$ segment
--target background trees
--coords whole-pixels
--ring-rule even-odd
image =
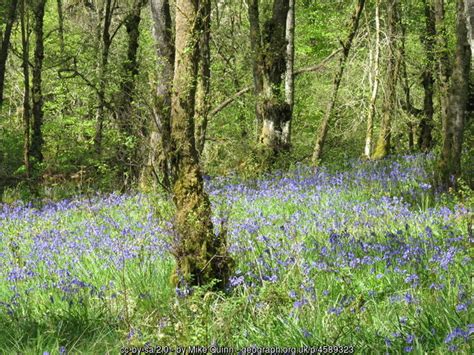
[[[439,153],[451,139],[449,103],[464,94],[453,92],[455,86],[465,93],[469,60],[465,61],[464,75],[457,74],[460,50],[457,11],[455,3],[438,0],[377,2],[367,0],[363,9],[359,1],[323,1],[255,0],[235,1],[201,1],[202,25],[199,34],[195,103],[194,141],[202,171],[212,175],[236,172],[252,175],[263,170],[262,145],[272,152],[271,164],[278,167],[309,161],[314,154],[314,138],[319,130],[325,131],[323,164],[343,161],[361,154],[380,159],[388,154],[418,151]],[[170,191],[173,183],[170,110],[174,67],[174,28],[175,4],[166,0],[140,0],[36,1],[31,2],[10,0],[0,6],[1,20],[0,83],[4,85],[0,124],[0,186],[14,190],[36,172],[42,185],[67,182],[68,187],[56,194],[99,189],[133,188],[140,180],[141,186],[162,185]],[[459,162],[458,166],[469,166],[472,125],[466,115],[463,131],[464,143],[457,139],[457,159],[439,159]],[[467,42],[472,36],[472,6],[464,1],[464,19]],[[457,168],[445,174],[460,176],[472,183],[471,177]],[[294,49],[291,45],[293,4],[295,22]],[[346,22],[356,13],[358,21]],[[373,135],[379,137],[374,148]]]

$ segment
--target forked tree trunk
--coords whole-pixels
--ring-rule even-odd
[[[32,6],[34,17],[35,48],[34,53],[34,63],[32,73],[32,99],[33,105],[32,110],[33,116],[30,155],[34,160],[34,167],[37,168],[37,164],[43,161],[42,147],[44,142],[42,133],[43,117],[43,100],[44,100],[42,92],[42,71],[44,55],[43,26],[46,0],[35,0]]]
[[[151,0],[150,3],[153,22],[153,34],[155,41],[157,57],[157,64],[158,72],[157,76],[158,82],[153,110],[153,118],[148,126],[149,130],[148,135],[149,142],[147,152],[145,152],[146,160],[140,180],[140,184],[143,189],[160,179],[159,175],[162,175],[162,183],[168,190],[171,186],[171,163],[170,159],[171,145],[171,121],[170,117],[171,107],[171,90],[173,78],[175,56],[174,51],[172,24],[170,10],[169,0]]]
[[[433,143],[432,135],[434,107],[433,104],[434,88],[434,81],[433,72],[435,72],[435,60],[434,53],[436,32],[434,12],[434,9],[430,0],[424,0],[425,24],[426,28],[425,33],[422,39],[425,48],[427,63],[423,75],[424,100],[423,109],[423,115],[419,125],[419,129],[418,148],[424,152],[431,150]]]
[[[445,121],[443,124],[443,147],[438,161],[437,178],[437,183],[440,188],[457,187],[457,180],[461,174],[461,154],[469,91],[469,75],[471,67],[471,55],[467,32],[466,9],[464,0],[457,0],[456,23],[456,50],[455,57],[449,90],[449,98]]]
[[[382,122],[376,147],[373,155],[373,159],[381,159],[385,157],[390,153],[391,145],[391,141],[392,119],[395,114],[396,108],[396,90],[398,75],[400,58],[397,43],[397,26],[399,13],[398,12],[399,0],[390,0],[387,2],[388,40],[388,59],[388,63],[386,77],[386,82],[385,95],[382,108]]]
[[[325,114],[317,135],[312,160],[312,164],[317,165],[322,157],[324,144],[326,139],[330,121],[336,102],[340,85],[346,64],[347,59],[352,45],[353,39],[357,33],[360,17],[366,0],[358,0],[355,10],[352,16],[351,27],[347,38],[342,44],[342,48],[343,50],[339,62],[339,66],[333,81],[333,92],[330,101],[328,102]]]
[[[208,119],[208,116],[210,108],[210,64],[210,34],[211,0],[201,0],[200,6],[200,10],[202,13],[202,31],[199,42],[199,60],[196,93],[195,118],[196,125],[195,130],[195,136],[196,146],[199,156],[201,155],[205,144]]]
[[[8,55],[11,34],[16,15],[18,0],[10,0],[10,5],[8,8],[5,31],[2,38],[0,35],[1,44],[0,51],[0,110],[3,104],[4,83],[6,71],[6,63]]]
[[[204,186],[194,139],[194,126],[196,79],[197,72],[199,32],[202,28],[198,0],[176,0],[176,54],[173,84],[171,117],[172,125],[172,167],[175,178],[173,184],[173,199],[176,206],[175,222],[177,237],[174,246],[174,253],[176,257],[176,283],[182,287],[209,284],[214,278],[218,281],[216,287],[221,289],[225,286],[229,276],[230,266],[230,259],[227,255],[225,239],[225,235],[215,236],[211,219],[211,208],[208,196],[204,190]]]
[[[376,102],[378,94],[379,80],[379,72],[380,50],[380,16],[379,12],[380,6],[380,0],[376,0],[375,7],[375,17],[376,33],[375,52],[373,60],[373,69],[372,90],[371,94],[368,114],[367,119],[367,127],[364,151],[364,156],[367,158],[371,158],[372,150],[373,132],[374,122],[376,115]]]

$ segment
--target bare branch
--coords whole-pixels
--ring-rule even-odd
[[[253,86],[247,86],[236,93],[232,96],[228,98],[212,110],[211,110],[209,114],[209,118],[214,116],[236,100],[237,99],[252,90]],[[305,73],[318,71],[324,68],[325,65],[339,53],[343,49],[338,49],[333,52],[320,63],[316,65],[308,67],[298,69],[293,73],[295,77],[301,74]]]

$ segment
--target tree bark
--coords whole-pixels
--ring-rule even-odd
[[[247,0],[249,21],[250,27],[249,35],[252,54],[252,63],[254,87],[254,92],[257,97],[262,92],[263,88],[263,69],[261,59],[261,53],[263,45],[261,35],[259,15],[259,0]],[[256,119],[255,121],[256,135],[258,138],[262,124],[263,114],[260,110],[261,108],[257,102],[255,108]]]
[[[293,115],[294,101],[294,63],[295,49],[294,45],[295,27],[295,0],[289,0],[289,5],[286,23],[286,39],[287,43],[286,52],[286,61],[285,84],[285,94],[286,102],[290,110],[290,120],[284,122],[282,129],[282,139],[283,145],[290,147],[291,145],[291,123]]]
[[[64,31],[64,22],[63,7],[62,0],[57,0],[58,23],[58,30],[60,45],[61,53],[63,56],[65,52]]]
[[[470,45],[471,53],[471,57],[474,56],[474,1],[466,0],[465,7],[466,5],[466,16],[468,32],[468,40]],[[468,110],[469,114],[472,114],[474,111],[474,74],[471,66],[470,82],[469,87]]]
[[[195,99],[199,34],[202,24],[200,16],[198,0],[176,0],[176,52],[171,111],[172,131],[171,137],[173,146],[172,159],[172,167],[175,178],[173,182],[173,199],[176,206],[175,226],[178,237],[174,245],[174,253],[176,257],[176,274],[175,282],[181,287],[209,284],[214,279],[218,280],[216,287],[221,289],[225,287],[229,276],[231,259],[227,256],[225,235],[216,236],[213,231],[213,225],[211,219],[211,208],[208,196],[204,190],[204,186],[199,164],[199,160],[195,145],[194,132]]]
[[[436,33],[434,9],[430,0],[424,0],[425,24],[426,28],[425,33],[422,39],[425,49],[427,63],[423,75],[424,100],[423,109],[423,116],[420,122],[419,127],[418,148],[424,152],[430,151],[433,146],[432,131],[434,125],[433,121],[434,109],[433,99],[434,93],[434,78],[433,73],[435,72],[434,67],[435,60],[434,53]]]
[[[42,147],[44,142],[42,133],[43,117],[43,103],[44,99],[42,91],[42,71],[44,56],[44,46],[43,29],[45,10],[46,0],[35,0],[33,7],[32,7],[35,21],[34,26],[35,39],[34,62],[32,73],[32,112],[33,116],[31,144],[30,149],[30,155],[34,160],[35,171],[38,167],[37,164],[43,161]]]
[[[137,59],[137,55],[139,47],[139,28],[141,20],[141,11],[145,1],[143,0],[135,0],[130,10],[125,19],[125,26],[128,37],[127,50],[127,56],[123,66],[124,75],[122,79],[119,100],[117,107],[117,119],[119,128],[122,134],[126,136],[137,136],[135,127],[138,125],[133,119],[133,112],[132,103],[134,98],[135,82],[137,76],[139,72],[139,65]],[[117,157],[122,167],[122,180],[126,181],[128,176],[136,178],[138,174],[137,151],[135,147],[131,150],[124,144],[119,144]]]
[[[262,125],[259,141],[275,155],[282,151],[289,149],[289,145],[284,140],[283,131],[289,128],[288,123],[291,119],[291,111],[289,106],[286,102],[282,86],[282,78],[286,68],[286,51],[287,45],[285,37],[287,16],[289,7],[289,0],[274,0],[273,5],[272,17],[265,21],[262,29],[260,29],[258,0],[248,0],[251,48],[253,52],[254,80],[256,99],[256,106],[257,126]],[[289,137],[289,132],[284,136]]]
[[[376,114],[376,102],[378,94],[379,80],[379,73],[380,51],[380,16],[379,12],[380,6],[380,0],[377,0],[375,4],[375,20],[376,30],[375,52],[373,60],[373,74],[372,89],[371,94],[368,114],[367,119],[367,127],[365,143],[364,152],[365,157],[370,159],[372,152],[373,131],[374,121]]]
[[[171,90],[173,78],[175,54],[174,53],[173,35],[169,1],[167,0],[151,0],[150,3],[153,20],[153,33],[155,41],[157,57],[158,78],[158,82],[153,110],[153,119],[150,123],[148,137],[149,141],[148,148],[147,157],[140,181],[142,188],[148,186],[157,181],[159,172],[162,174],[162,185],[168,190],[171,186],[171,164],[170,160],[171,144],[171,120],[170,116],[171,108]],[[158,173],[154,167],[158,167]]]
[[[457,0],[456,5],[456,50],[454,63],[450,82],[449,93],[449,98],[445,121],[443,124],[443,147],[438,161],[437,178],[437,183],[440,188],[445,189],[450,187],[457,188],[457,180],[461,175],[461,156],[465,121],[468,101],[469,89],[469,75],[471,67],[471,56],[470,47],[468,42],[467,23],[466,19],[467,15],[464,0]]]
[[[447,32],[444,19],[445,15],[444,6],[444,0],[434,0],[435,20],[435,26],[437,34],[436,37],[437,71],[437,77],[440,96],[440,108],[441,114],[442,130],[444,131],[447,129],[443,126],[447,121],[447,112],[449,104],[449,82],[452,70],[449,55]]]
[[[196,148],[199,155],[201,155],[205,145],[208,116],[210,109],[210,63],[210,34],[211,0],[200,0],[200,10],[202,14],[202,31],[199,42],[199,61],[197,82],[196,95],[195,119],[196,125],[195,134]]]
[[[322,157],[323,149],[329,127],[329,125],[333,110],[336,103],[338,92],[346,64],[347,59],[352,45],[353,39],[357,33],[360,17],[366,0],[358,0],[356,7],[352,16],[351,27],[347,38],[342,44],[342,48],[343,50],[339,62],[339,68],[335,75],[333,82],[333,91],[332,96],[327,105],[326,111],[318,133],[312,158],[312,164],[317,165]]]
[[[16,15],[18,0],[10,0],[6,22],[6,27],[2,37],[0,37],[1,41],[0,54],[0,110],[3,104],[4,84],[6,70],[6,63],[8,55],[11,34]]]
[[[465,11],[466,15],[467,26],[468,32],[468,39],[471,51],[471,56],[474,52],[474,2],[469,0],[466,0],[465,7],[466,7]]]
[[[384,99],[382,109],[382,121],[378,139],[374,154],[373,155],[373,159],[383,159],[390,153],[391,145],[391,135],[392,117],[395,113],[396,109],[396,90],[400,60],[400,55],[397,43],[397,26],[399,13],[398,12],[399,0],[391,0],[387,2],[388,40],[388,45],[389,49],[388,54],[388,62],[386,78],[385,98]]]
[[[112,18],[115,6],[115,1],[113,5],[111,0],[106,0],[104,7],[104,21],[101,38],[102,42],[101,60],[99,66],[99,88],[97,93],[98,99],[96,131],[94,139],[94,145],[96,153],[100,156],[102,152],[102,145],[103,129],[106,101],[106,79],[110,48],[112,41],[110,30],[112,22]]]
[[[22,54],[22,66],[24,78],[23,116],[23,137],[24,141],[23,146],[23,159],[25,167],[25,174],[27,179],[30,179],[30,126],[31,116],[30,93],[29,57],[29,22],[28,13],[26,9],[25,0],[21,0],[20,5],[20,18],[21,32]]]

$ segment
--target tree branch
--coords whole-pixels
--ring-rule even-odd
[[[212,110],[210,112],[208,117],[210,118],[214,116],[225,108],[232,103],[241,96],[242,96],[252,90],[253,86],[247,86],[242,89],[230,97],[225,100],[220,104]],[[325,65],[339,53],[343,49],[338,49],[333,52],[320,63],[316,65],[299,69],[293,72],[293,74],[295,77],[301,74],[305,73],[318,71],[324,68]]]

